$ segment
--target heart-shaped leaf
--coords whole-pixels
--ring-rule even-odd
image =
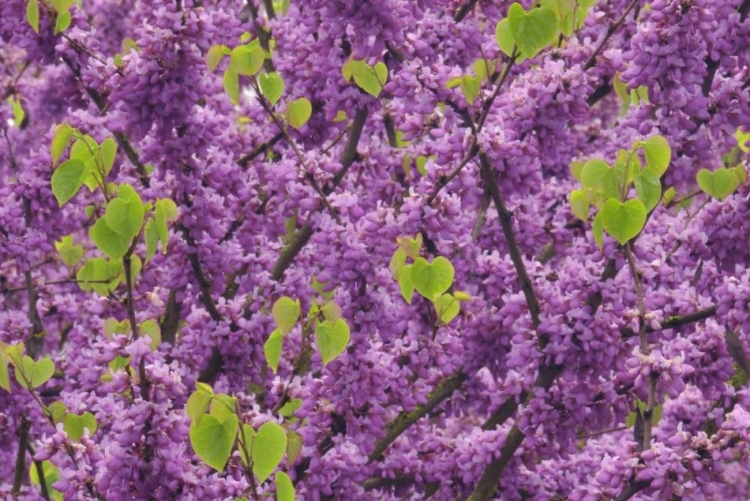
[[[662,189],[660,180],[658,175],[656,175],[652,167],[647,167],[642,171],[635,174],[634,182],[638,196],[645,206],[647,211],[649,212],[660,202]]]
[[[252,76],[259,72],[263,66],[265,58],[265,53],[259,45],[247,45],[235,47],[231,52],[230,57],[230,63],[229,67],[239,75]]]
[[[552,9],[544,7],[532,9],[528,14],[519,3],[514,3],[510,8],[507,16],[511,33],[516,44],[525,56],[532,57],[545,47],[553,42],[558,32],[558,22],[556,13]]]
[[[608,199],[600,211],[604,230],[623,245],[638,234],[642,229],[646,222],[647,212],[646,208],[640,200],[636,199],[629,200],[623,203],[615,199]]]
[[[107,223],[105,218],[99,218],[96,222],[89,230],[89,236],[96,246],[105,254],[114,259],[120,259],[126,254],[131,244],[131,238],[123,237],[111,229]]]
[[[316,344],[320,353],[324,365],[326,365],[343,353],[350,339],[350,330],[347,324],[342,318],[335,322],[325,321],[317,324],[316,329]]]
[[[212,45],[206,55],[206,63],[209,71],[213,72],[220,63],[224,56],[231,54],[231,50],[225,45]]]
[[[298,458],[301,453],[303,445],[303,440],[301,436],[292,430],[288,431],[287,456],[287,462],[291,464]]]
[[[137,235],[140,231],[143,223],[144,215],[144,209],[142,201],[139,195],[128,185],[123,185],[120,189],[118,197],[109,201],[104,217],[109,228],[119,235],[127,239],[131,239]]]
[[[509,20],[505,18],[497,23],[495,33],[498,46],[505,55],[510,56],[512,55],[513,47],[515,43],[513,36],[510,30]]]
[[[58,166],[54,172],[51,179],[51,185],[53,193],[57,200],[59,205],[62,206],[76,194],[84,183],[84,181],[89,171],[87,165],[82,161],[78,159],[70,159]]]
[[[310,117],[312,112],[312,107],[310,101],[305,98],[300,98],[292,102],[287,103],[286,110],[286,115],[289,125],[299,130],[304,124],[306,124]]]
[[[73,131],[72,127],[68,123],[63,123],[55,126],[53,137],[51,144],[51,153],[53,164],[56,164],[62,154],[67,146],[70,137]]]
[[[671,149],[667,140],[661,136],[657,135],[649,138],[642,143],[647,166],[652,168],[655,174],[660,178],[668,168],[671,158]]]
[[[239,104],[240,100],[240,93],[239,74],[231,68],[227,68],[224,73],[223,78],[223,86],[225,91],[233,104]]]
[[[570,201],[571,209],[574,215],[583,221],[588,221],[589,203],[588,198],[585,193],[581,190],[572,190],[570,197]]]
[[[289,476],[284,472],[278,471],[275,476],[276,490],[276,501],[294,501],[295,497],[295,491],[294,486]]]
[[[264,354],[269,365],[274,373],[276,373],[281,356],[283,344],[284,333],[278,328],[273,331],[264,345]]]
[[[443,295],[436,297],[433,303],[440,321],[447,325],[457,316],[460,311],[460,302],[450,294],[443,294]]]
[[[253,427],[247,424],[243,424],[241,427],[238,443],[238,448],[243,464],[248,465],[253,445],[255,435],[255,431]]]
[[[30,356],[23,356],[19,363],[14,366],[16,379],[21,386],[27,389],[37,388],[45,383],[51,378],[54,373],[54,364],[48,356],[35,362]]]
[[[219,472],[223,471],[232,450],[237,432],[238,419],[235,414],[226,415],[223,421],[212,415],[208,414],[203,416],[199,423],[193,422],[190,427],[189,436],[192,447],[202,461]]]
[[[280,330],[282,334],[286,334],[291,331],[298,319],[300,314],[300,304],[299,300],[295,301],[285,295],[276,301],[272,308],[272,314],[277,326]]]
[[[412,270],[411,274],[415,289],[426,298],[432,300],[447,291],[453,283],[454,275],[454,269],[451,263],[445,257],[439,256],[434,259],[432,263],[428,263],[425,259],[420,257],[416,258],[412,266]]]
[[[5,345],[2,343],[0,343],[0,388],[4,388],[7,392],[11,392],[10,379],[8,367],[8,358],[5,351]]]
[[[582,186],[600,195],[603,199],[612,198],[619,198],[620,194],[618,186],[617,177],[615,172],[610,166],[600,159],[591,159],[585,163],[580,172]]]
[[[412,271],[413,265],[405,265],[401,270],[399,274],[398,280],[400,288],[401,293],[404,298],[408,304],[411,304],[415,287],[413,281],[412,275]]]
[[[205,414],[213,396],[213,391],[209,392],[199,386],[194,393],[193,391],[186,404],[185,411],[192,422],[199,423]]]
[[[66,414],[63,421],[65,430],[71,440],[78,441],[84,434],[84,428],[89,429],[89,436],[93,435],[97,429],[97,422],[93,414],[86,412],[81,415],[78,415],[70,413]]]
[[[464,75],[461,79],[460,83],[460,87],[463,93],[466,100],[469,104],[473,103],[479,95],[481,88],[481,81],[479,77],[473,77],[470,75]]]
[[[276,72],[266,74],[265,72],[258,77],[260,88],[263,94],[273,107],[283,94],[285,87],[282,77]]]
[[[700,188],[707,194],[712,197],[723,200],[728,196],[735,192],[740,183],[740,177],[734,172],[725,168],[720,168],[713,172],[706,169],[701,169],[697,175],[697,181]]]
[[[287,436],[285,430],[277,424],[273,422],[267,422],[260,427],[253,440],[252,454],[253,466],[253,471],[258,478],[260,482],[265,481],[279,464],[283,458],[286,451],[287,443]]]

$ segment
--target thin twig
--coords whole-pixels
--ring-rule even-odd
[[[624,21],[627,16],[630,12],[641,0],[632,0],[625,10],[615,22],[610,25],[605,35],[592,54],[584,65],[583,70],[585,71],[593,67],[596,63],[596,59],[601,52],[608,41]]]

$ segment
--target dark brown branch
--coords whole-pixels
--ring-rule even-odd
[[[639,482],[632,480],[634,481],[629,481],[627,485],[623,491],[615,499],[615,501],[626,501],[632,498],[636,494],[642,490],[650,485],[650,482]]]
[[[455,23],[460,23],[468,14],[472,10],[476,4],[478,0],[469,0],[461,6],[456,12],[453,19]]]
[[[271,149],[285,136],[280,132],[275,135],[269,140],[257,146],[250,152],[244,155],[237,160],[237,164],[244,168],[248,166],[253,159],[260,155],[264,154]]]
[[[162,337],[162,341],[169,343],[170,345],[174,345],[176,338],[176,333],[178,329],[181,318],[182,302],[177,302],[177,293],[176,289],[171,289],[169,295],[164,316],[160,324],[160,329]]]
[[[17,433],[18,437],[18,447],[15,464],[11,494],[15,499],[20,492],[21,488],[26,477],[26,458],[27,446],[29,443],[29,434],[30,424],[26,419],[22,417],[20,423]]]
[[[446,399],[470,377],[461,370],[458,370],[446,378],[440,381],[427,396],[427,403],[418,406],[411,412],[401,412],[396,418],[386,425],[385,430],[385,436],[376,443],[373,452],[369,454],[368,459],[371,462],[379,459],[385,451],[406,429],[435,408]]]
[[[668,317],[661,325],[660,329],[654,329],[650,326],[646,326],[646,332],[649,333],[654,332],[657,330],[664,330],[674,328],[704,320],[715,316],[717,310],[717,306],[711,306],[686,315]],[[622,337],[626,339],[632,337],[636,334],[632,328],[625,328],[620,330]]]
[[[197,245],[195,240],[192,236],[187,228],[180,224],[178,227],[182,232],[186,243],[195,250],[187,255],[199,286],[201,293],[201,300],[210,316],[214,321],[218,322],[222,320],[222,316],[218,310],[211,294],[211,286],[202,268],[197,252]]]

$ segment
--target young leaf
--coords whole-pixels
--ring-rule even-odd
[[[261,91],[268,100],[272,106],[276,104],[283,94],[285,87],[282,77],[276,72],[260,74],[258,79]]]
[[[111,229],[104,218],[100,218],[96,222],[89,230],[89,236],[96,246],[105,254],[111,258],[116,259],[122,258],[127,252],[131,244],[131,239],[120,235]]]
[[[85,291],[95,290],[101,296],[106,298],[114,288],[109,281],[117,277],[118,273],[112,273],[110,270],[110,265],[105,258],[99,257],[92,259],[86,260],[76,275],[76,279],[80,288]]]
[[[276,301],[272,308],[272,314],[277,326],[282,334],[287,334],[294,326],[299,318],[300,312],[300,304],[299,300],[293,300],[287,296],[283,296]]]
[[[573,214],[584,222],[588,220],[589,206],[589,202],[588,198],[585,193],[581,190],[572,190],[570,198],[570,203]]]
[[[284,333],[278,328],[271,333],[263,348],[266,359],[273,372],[276,373],[281,356],[283,344]]]
[[[145,259],[147,264],[152,258],[156,252],[159,239],[159,235],[154,218],[148,218],[144,227],[144,237],[146,248],[146,255]],[[163,246],[163,250],[165,253],[165,249]]]
[[[416,258],[412,266],[411,274],[415,289],[426,298],[432,300],[447,291],[453,283],[454,273],[454,269],[451,263],[445,257],[439,256],[434,259],[432,263],[428,263],[425,259],[420,257]]]
[[[55,247],[59,254],[62,261],[67,267],[72,268],[78,263],[83,256],[85,251],[82,245],[73,245],[73,239],[71,235],[62,237],[61,241],[55,242]]]
[[[39,34],[39,9],[38,0],[28,0],[26,11],[26,18],[29,24],[36,33]]]
[[[653,168],[656,175],[661,177],[668,168],[671,158],[671,149],[667,140],[664,137],[656,135],[649,138],[642,143],[647,166]]]
[[[55,35],[61,33],[68,29],[71,23],[72,19],[71,15],[69,11],[65,11],[57,15],[57,17],[54,31]]]
[[[629,200],[624,203],[614,199],[608,199],[600,211],[601,216],[604,229],[622,245],[639,234],[646,222],[647,212],[646,208],[640,200],[635,199]]]
[[[229,55],[232,51],[225,45],[212,45],[206,55],[206,64],[210,72],[213,72],[218,66],[225,55]]]
[[[706,169],[701,169],[697,175],[697,182],[702,191],[712,197],[723,200],[734,192],[738,187],[740,183],[740,177],[734,172],[725,168],[720,168],[713,172]]]
[[[448,324],[457,316],[460,311],[460,302],[450,294],[443,294],[443,295],[436,297],[433,301],[438,317],[444,324]]]
[[[406,252],[401,248],[399,246],[393,254],[389,264],[389,269],[391,273],[394,280],[398,280],[401,271],[405,265],[407,256]]]
[[[469,104],[473,103],[479,95],[481,88],[481,80],[477,77],[473,77],[469,75],[464,75],[461,79],[460,83],[460,87],[466,100]]]
[[[603,161],[598,159],[591,159],[585,163],[580,173],[582,185],[586,188],[601,195],[604,199],[611,198],[620,198],[620,192],[618,188],[617,178],[613,169]]]
[[[558,23],[557,16],[553,10],[545,7],[532,9],[528,14],[519,3],[514,3],[509,9],[507,17],[510,31],[516,44],[524,55],[532,57],[545,47],[553,42],[558,32]]]
[[[310,117],[312,112],[312,107],[310,101],[305,98],[300,98],[292,102],[287,103],[286,110],[286,115],[289,125],[299,130],[304,124],[306,124]]]
[[[276,501],[294,501],[295,497],[295,491],[294,486],[289,476],[284,472],[281,471],[277,472],[275,477],[276,489]]]
[[[504,54],[510,57],[512,54],[515,43],[513,36],[510,30],[510,25],[508,19],[505,18],[497,23],[495,33],[498,46]]]
[[[85,179],[88,172],[87,165],[79,159],[70,159],[57,167],[52,176],[51,181],[51,185],[53,193],[61,207],[74,196],[83,185]]]
[[[113,167],[116,156],[117,150],[117,145],[116,141],[112,138],[107,138],[101,143],[100,148],[101,153],[104,164],[104,176],[106,177],[109,173]]]
[[[342,316],[342,312],[341,307],[337,304],[333,302],[327,302],[322,306],[321,310],[326,320],[332,323],[334,323],[339,320]]]
[[[72,127],[66,123],[61,123],[55,127],[51,144],[51,154],[54,166],[57,162],[67,146],[70,137],[73,131]]]
[[[592,232],[597,245],[601,250],[603,247],[603,228],[604,230],[603,222],[603,218],[601,210],[596,214],[592,223]]]
[[[199,423],[207,410],[213,395],[213,392],[209,392],[200,387],[197,387],[195,392],[193,392],[186,403],[185,412],[192,422]]]
[[[8,366],[8,359],[6,353],[4,344],[0,343],[0,388],[4,388],[7,392],[11,392],[10,381]]]
[[[194,450],[203,462],[219,472],[223,471],[232,450],[237,433],[238,417],[234,414],[229,414],[222,420],[209,414],[203,416],[199,423],[193,422],[190,427],[189,434],[191,444]]]
[[[251,76],[255,75],[262,69],[265,58],[265,54],[262,48],[258,45],[245,45],[236,47],[231,51],[229,68],[240,75]]]
[[[648,167],[640,172],[636,172],[634,182],[638,196],[645,206],[649,213],[659,202],[661,198],[661,183],[658,176],[654,172],[652,167]]]
[[[298,458],[301,453],[303,445],[303,441],[301,436],[292,430],[291,429],[288,433],[287,452],[287,461],[290,465]]]
[[[251,457],[251,453],[255,434],[254,428],[248,424],[242,424],[240,432],[240,438],[237,445],[243,464],[249,465]]]
[[[54,373],[54,365],[50,357],[45,357],[35,362],[30,356],[23,356],[20,364],[14,364],[15,374],[16,379],[21,386],[27,389],[37,388],[45,383],[51,378]]]
[[[224,72],[223,79],[223,84],[225,91],[229,95],[230,99],[233,104],[239,104],[240,100],[239,74],[231,68],[229,68]]]
[[[343,353],[350,339],[350,331],[348,325],[342,318],[334,322],[325,321],[316,324],[316,344],[320,353],[324,365],[326,365]]]
[[[118,197],[109,201],[104,218],[108,227],[117,234],[129,240],[139,234],[143,223],[144,215],[144,209],[142,201],[139,195],[128,185],[121,185],[119,192]]]
[[[285,430],[280,426],[273,422],[265,422],[259,429],[254,438],[251,456],[253,461],[253,471],[258,478],[260,482],[265,481],[279,464],[283,458],[287,447],[287,436]]]
[[[70,413],[66,414],[63,420],[64,429],[71,440],[78,441],[85,433],[84,427],[89,430],[89,436],[93,435],[97,429],[97,422],[93,414],[86,412],[81,415]]]
[[[413,265],[405,265],[401,270],[398,280],[401,292],[402,295],[408,304],[411,304],[415,287],[413,281],[412,275],[412,271]]]

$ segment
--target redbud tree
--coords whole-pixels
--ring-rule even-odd
[[[0,12],[0,495],[13,500],[571,500],[742,500],[750,498],[750,361],[750,189],[747,172],[750,113],[750,0],[136,0],[2,0]]]

